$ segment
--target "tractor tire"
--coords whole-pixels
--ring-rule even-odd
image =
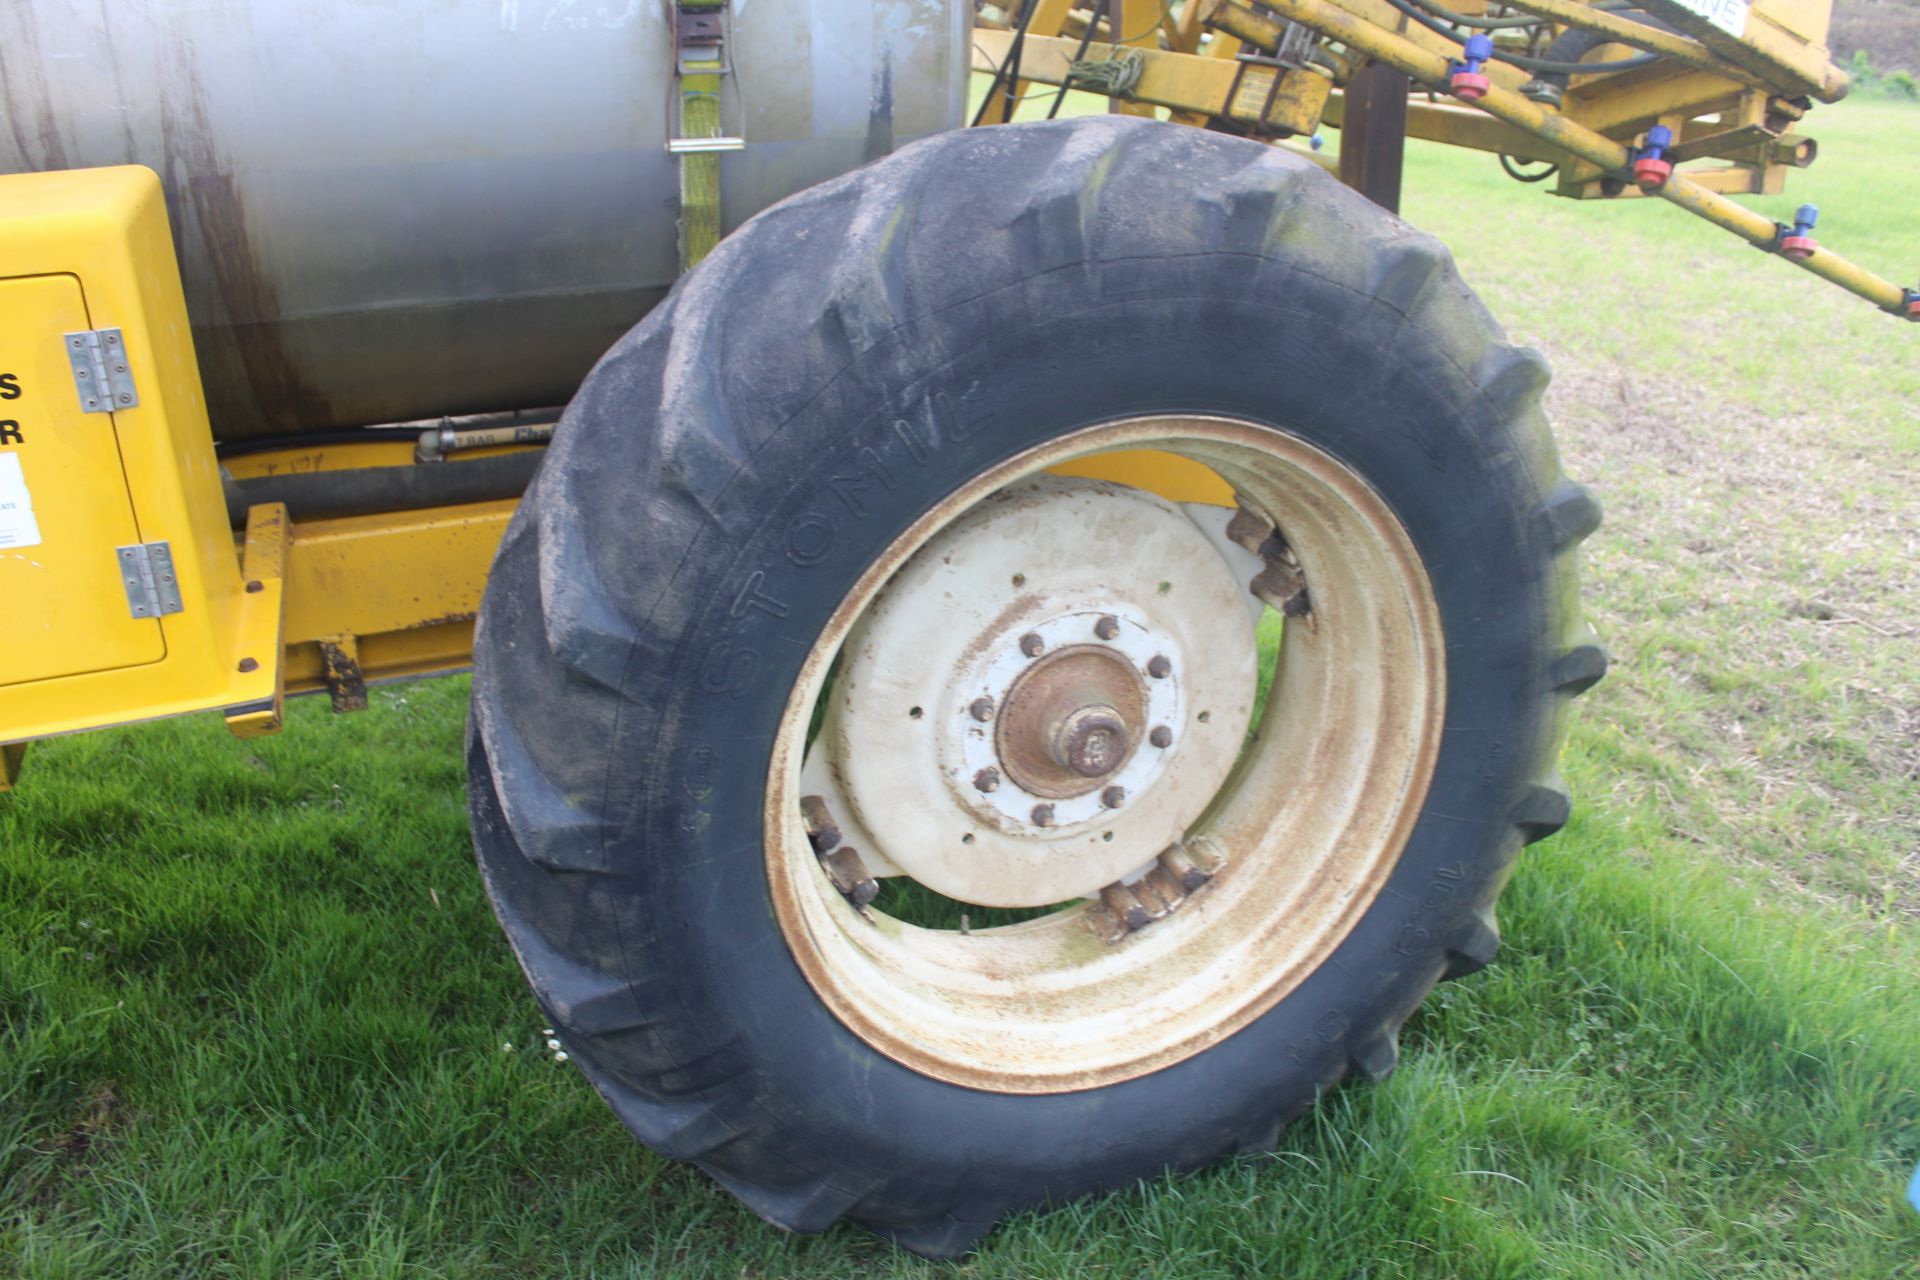
[[[1486,966],[1498,945],[1493,906],[1521,847],[1562,827],[1570,804],[1554,769],[1570,699],[1600,679],[1607,659],[1578,615],[1576,547],[1599,523],[1599,505],[1561,470],[1540,403],[1549,372],[1538,353],[1510,346],[1439,246],[1294,155],[1249,141],[1119,116],[942,134],[772,207],[732,235],[591,371],[502,542],[479,617],[468,743],[473,834],[487,892],[537,999],[579,1067],[643,1143],[701,1168],[768,1222],[805,1233],[848,1219],[925,1256],[964,1254],[1006,1213],[1274,1147],[1281,1128],[1352,1071],[1378,1081],[1395,1067],[1398,1029],[1436,983]],[[1050,608],[1071,623],[1107,581],[1127,626],[1184,663],[1172,764],[1144,755],[1145,721],[1115,731],[1146,781],[1139,806],[1053,825],[948,769],[922,790],[892,744],[924,730],[928,761],[999,749],[990,733],[944,724],[943,692],[882,723],[868,704],[895,677],[947,681],[941,628]],[[1192,452],[1239,493],[1242,552],[1173,553],[1195,582],[1267,580],[1266,601],[1287,615],[1275,701],[1229,777],[1251,706],[1249,617],[1168,611],[1188,582],[1135,592],[1128,575],[1189,508],[1102,481],[1043,476],[1078,443]],[[1055,911],[1003,929],[917,928],[890,920],[875,883],[912,862],[952,900]],[[977,602],[937,584],[962,569],[911,554],[937,537],[999,574],[1029,551],[1074,592]],[[842,840],[795,804],[810,718],[824,706],[846,812]],[[1182,861],[1106,896],[1104,850],[1170,823]],[[1023,945],[1076,987],[1057,1003],[1008,966],[948,980],[927,957],[1011,954]],[[856,682],[851,627],[923,637]],[[974,824],[949,847],[882,838],[932,815]],[[1116,687],[1173,696],[1104,650]],[[994,525],[995,502],[1018,507],[1041,535]],[[1226,950],[1238,957],[1230,981],[1206,977]],[[1228,792],[1203,818],[1197,786]]]

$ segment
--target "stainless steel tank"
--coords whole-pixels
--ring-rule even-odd
[[[677,162],[665,152],[674,46],[669,0],[8,0],[0,6],[0,172],[145,163],[164,180],[215,432],[222,438],[562,402],[605,348],[663,295],[677,274]],[[728,229],[785,195],[850,169],[908,140],[961,123],[968,11],[958,0],[732,0],[732,80],[723,96],[726,132],[745,136],[746,150],[721,156],[722,215]]]

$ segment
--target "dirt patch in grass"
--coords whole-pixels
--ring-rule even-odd
[[[126,1105],[111,1083],[101,1083],[94,1087],[73,1123],[54,1137],[51,1144],[55,1161],[47,1176],[34,1190],[29,1200],[37,1209],[51,1209],[57,1205],[63,1185],[72,1178],[84,1176],[91,1162],[100,1155],[105,1144],[126,1122]]]
[[[1569,471],[1601,491],[1608,521],[1588,545],[1587,604],[1614,657],[1614,670],[1583,708],[1614,760],[1607,771],[1622,803],[1654,796],[1677,834],[1753,871],[1785,894],[1853,905],[1871,918],[1920,915],[1920,680],[1914,600],[1920,597],[1920,459],[1805,414],[1754,412],[1700,385],[1682,385],[1553,350],[1556,379],[1548,397]]]

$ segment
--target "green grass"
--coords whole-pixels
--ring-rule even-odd
[[[1569,465],[1608,497],[1611,522],[1591,543],[1590,599],[1616,656],[1616,672],[1585,701],[1563,764],[1581,807],[1565,833],[1529,851],[1500,910],[1508,946],[1492,969],[1444,988],[1407,1026],[1401,1070],[1383,1087],[1344,1087],[1285,1137],[1280,1154],[1015,1219],[963,1267],[918,1263],[849,1228],[797,1241],[770,1231],[697,1174],[635,1147],[571,1066],[554,1061],[470,864],[461,781],[462,680],[377,691],[371,714],[339,718],[307,700],[279,738],[240,744],[209,717],[51,742],[34,749],[21,791],[0,799],[0,1275],[77,1276],[536,1275],[1134,1277],[1920,1277],[1920,1219],[1900,1199],[1920,1149],[1920,959],[1912,610],[1918,333],[1658,206],[1573,206],[1504,180],[1490,158],[1414,149],[1406,214],[1445,239],[1517,338],[1548,348],[1561,375],[1553,395]],[[1920,111],[1853,103],[1815,116],[1827,154],[1779,207],[1818,198],[1828,239],[1885,268],[1914,270]]]

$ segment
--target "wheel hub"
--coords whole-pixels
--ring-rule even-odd
[[[1243,740],[1255,689],[1255,646],[1241,582],[1182,509],[1141,491],[1090,480],[1041,475],[1013,486],[948,527],[910,560],[876,600],[844,663],[814,754],[825,751],[833,766],[815,771],[838,795],[849,832],[882,875],[896,869],[951,898],[991,906],[1035,906],[1088,896],[1147,865],[1181,836],[1223,780]]]
[[[1142,799],[1177,758],[1176,753],[1145,746],[1150,726],[1176,722],[1181,712],[1181,688],[1172,672],[1157,681],[1146,674],[1146,665],[1176,645],[1130,606],[1109,603],[1109,611],[1085,610],[1062,614],[1028,626],[1015,645],[996,638],[983,645],[980,664],[961,673],[964,688],[983,688],[996,707],[990,733],[965,724],[946,751],[960,754],[959,777],[976,779],[981,769],[992,769],[1006,785],[958,796],[981,819],[1012,833],[1064,832],[1090,823],[1111,822],[1130,799]]]

